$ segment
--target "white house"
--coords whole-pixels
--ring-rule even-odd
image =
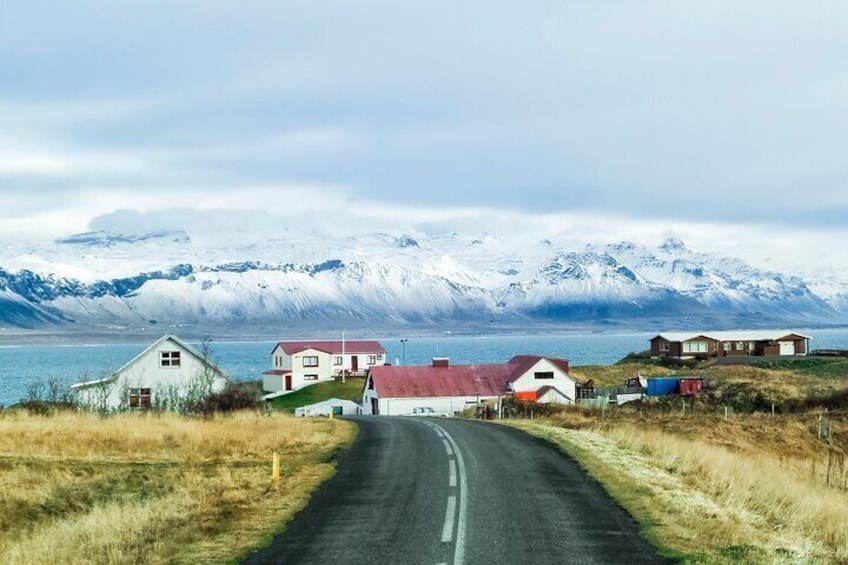
[[[385,366],[375,367],[371,370],[363,392],[363,410],[365,414],[396,415],[411,414],[414,408],[429,407],[438,413],[455,414],[484,401],[495,400],[508,395],[514,395],[521,399],[543,402],[573,403],[576,396],[576,382],[568,375],[568,364],[566,360],[527,355],[520,355],[503,364],[458,365],[451,366],[448,359],[434,359],[431,366]]]
[[[212,392],[218,392],[225,387],[228,377],[220,368],[176,336],[168,334],[162,337],[125,365],[106,378],[73,384],[72,388],[81,407],[100,410],[145,409],[156,407],[168,409],[177,409],[188,399],[200,398]]]
[[[349,375],[364,376],[370,368],[384,364],[386,360],[386,351],[378,341],[280,341],[271,352],[273,369],[263,373],[263,390],[273,393],[293,391],[319,382],[331,380],[343,374]]]
[[[361,408],[356,402],[336,398],[332,398],[327,400],[301,407],[296,408],[295,413],[295,417],[304,417],[329,416],[331,413],[335,415],[352,415],[361,414]]]

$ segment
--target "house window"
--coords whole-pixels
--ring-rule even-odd
[[[730,351],[731,347],[731,343],[729,342],[723,342],[723,347],[724,351]]]
[[[307,381],[311,381],[318,380],[318,378],[319,378],[317,374],[305,374],[303,378]]]
[[[736,343],[736,350],[738,351],[742,351],[744,348],[744,342],[739,341],[739,342]]]
[[[180,367],[181,363],[180,352],[178,351],[161,351],[160,354],[160,367]]]
[[[537,379],[553,379],[555,374],[551,371],[548,372],[535,372],[534,374],[534,378]]]
[[[303,356],[302,361],[303,367],[319,367],[319,360],[318,356]]]
[[[659,345],[659,351],[663,352],[667,352],[670,350],[670,346],[669,342],[660,342]]]
[[[749,342],[748,347],[749,345],[749,351],[753,352],[756,348],[756,343],[754,342]]]
[[[683,342],[683,353],[705,353],[708,351],[707,347],[707,343],[703,341],[696,341],[692,342]]]
[[[151,388],[129,388],[129,408],[142,409],[149,409],[151,406]]]
[[[373,379],[369,379],[368,384],[368,389],[370,390],[374,390],[374,386]]]
[[[369,355],[368,357],[367,364],[371,366],[376,365],[376,356],[373,355]]]
[[[341,366],[343,363],[343,357],[341,356],[335,356],[334,359],[334,365],[337,366]]]

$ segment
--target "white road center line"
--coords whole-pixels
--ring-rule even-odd
[[[453,456],[453,450],[449,442],[445,439],[443,442],[445,448],[448,456]]]
[[[455,460],[451,459],[449,462],[449,487],[453,488],[457,487],[457,469]]]
[[[446,513],[441,540],[444,544],[452,541],[456,515],[457,500],[456,496],[449,496],[447,503]]]
[[[446,440],[456,458],[456,467],[451,461],[451,470],[457,469],[458,481],[456,485],[458,489],[458,513],[457,509],[457,497],[451,496],[448,500],[448,506],[442,538],[444,543],[446,535],[449,542],[452,537],[453,531],[454,514],[456,514],[456,532],[453,565],[464,565],[465,539],[467,523],[468,493],[468,486],[466,469],[463,456],[453,437],[441,427],[431,424],[432,427],[443,432]],[[453,478],[450,485],[454,486]],[[451,450],[448,451],[451,456]]]

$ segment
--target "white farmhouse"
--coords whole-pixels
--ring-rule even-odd
[[[176,336],[168,334],[161,338],[107,378],[74,384],[72,388],[81,407],[100,410],[145,409],[156,407],[171,409],[179,408],[187,399],[198,399],[212,392],[219,392],[225,387],[228,377],[221,369]]]
[[[263,390],[270,393],[294,391],[319,382],[332,380],[342,374],[364,376],[370,368],[384,364],[386,360],[386,351],[378,341],[343,341],[281,341],[274,348],[271,354],[273,369],[263,373]]]
[[[573,403],[576,396],[576,383],[568,374],[568,361],[532,355],[520,355],[503,364],[450,365],[449,360],[444,358],[434,358],[430,366],[386,366],[376,367],[371,370],[363,392],[363,410],[365,414],[378,415],[395,415],[412,414],[415,408],[431,408],[437,413],[451,415],[486,401],[495,400],[508,395],[513,395],[520,399],[540,402]]]

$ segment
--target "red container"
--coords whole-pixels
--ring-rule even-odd
[[[701,390],[703,386],[703,380],[700,378],[682,378],[679,382],[679,394],[682,396],[692,396]]]

